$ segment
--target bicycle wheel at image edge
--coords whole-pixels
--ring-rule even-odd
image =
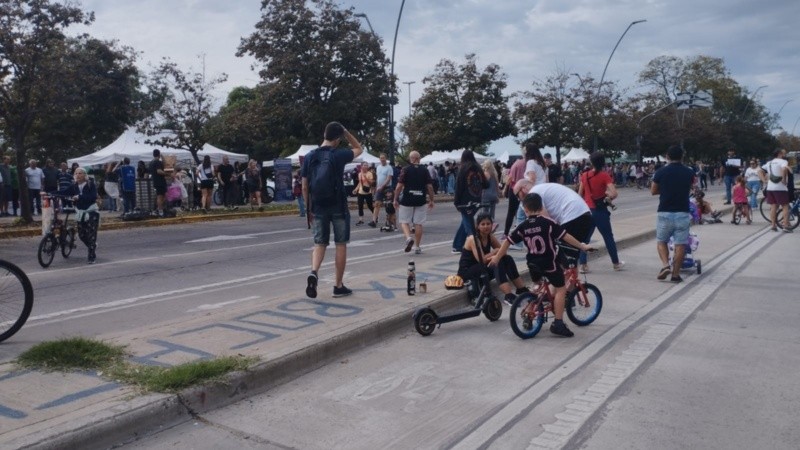
[[[76,230],[73,228],[69,228],[66,232],[61,250],[62,255],[64,258],[68,258],[73,250],[76,246],[75,241]]]
[[[33,289],[29,279],[23,271],[16,266],[8,262],[0,260],[0,342],[9,338],[17,332],[26,322],[31,312],[33,303]]]
[[[797,228],[800,223],[800,214],[793,208],[791,203],[790,205],[789,214],[789,225],[788,229],[793,229]],[[776,222],[780,228],[784,228],[783,223],[783,210],[779,208],[776,218]]]
[[[537,298],[531,293],[525,293],[518,296],[515,300],[510,309],[509,316],[510,324],[513,332],[522,339],[528,339],[532,338],[541,330],[544,320],[544,318],[537,303]]]
[[[568,293],[566,312],[570,320],[575,324],[579,326],[585,326],[591,324],[600,314],[602,307],[602,296],[598,288],[591,284],[587,283],[583,285],[585,292],[578,289],[574,289]]]
[[[55,235],[48,235],[43,237],[38,248],[37,258],[40,264],[43,268],[47,268],[52,262],[59,245]]]
[[[223,205],[222,191],[221,189],[217,189],[213,191],[212,199],[213,203],[217,206],[219,206]]]

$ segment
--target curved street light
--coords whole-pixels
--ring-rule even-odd
[[[746,116],[746,113],[752,100],[757,94],[761,89],[768,87],[768,85],[761,85],[763,86],[759,86],[749,98],[741,117],[743,121]]]
[[[389,162],[394,163],[395,161],[395,147],[394,124],[394,102],[390,98],[388,116]],[[405,2],[405,0],[402,0],[397,19],[391,54],[389,79],[394,87],[394,70],[396,43],[402,14]],[[365,19],[373,35],[377,38],[368,17],[365,13],[358,13],[353,16]]]
[[[606,72],[612,58],[616,50],[620,43],[631,27],[637,24],[641,23],[646,22],[646,18],[641,20],[631,22],[626,29],[622,34],[618,40],[611,53],[609,57],[602,73],[600,81],[598,85],[597,94],[598,99],[602,88],[603,83]],[[593,151],[597,151],[597,133],[595,129],[593,144]]]
[[[790,100],[785,101],[781,108],[779,110],[777,114],[776,114],[779,118],[780,116],[780,114],[784,108],[788,103],[793,101],[793,99],[788,99]]]
[[[792,133],[790,133],[794,136],[795,129],[797,126],[798,122],[800,122],[800,117],[799,115],[792,129]]]

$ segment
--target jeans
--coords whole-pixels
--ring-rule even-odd
[[[610,221],[610,212],[606,209],[596,209],[590,209],[592,215],[593,223],[591,230],[586,238],[583,242],[588,244],[595,229],[598,230],[603,238],[607,251],[613,264],[619,264],[619,260],[615,241]],[[579,264],[587,264],[587,256],[585,252],[580,252]]]
[[[33,212],[38,211],[38,215],[42,213],[42,204],[40,194],[41,191],[38,189],[29,189],[29,195],[31,203],[31,211]]]
[[[508,198],[508,207],[507,214],[504,227],[504,235],[507,236],[510,232],[517,211],[520,203],[517,197],[512,193]]]
[[[297,196],[297,201],[299,209],[299,215],[301,216],[305,216],[306,214],[306,209],[304,199],[302,195],[298,195],[300,196]]]
[[[735,180],[735,177],[726,175],[725,177],[724,175],[724,180],[726,195],[726,203],[731,203],[731,198],[732,186]]]
[[[136,193],[133,191],[121,191],[124,212],[129,212],[133,211],[136,207]]]
[[[757,209],[758,207],[757,199],[758,193],[761,189],[761,181],[748,181],[747,184],[748,188],[750,188],[752,192],[751,192],[749,201],[751,209]]]
[[[473,211],[471,215],[464,211],[460,211],[461,215],[461,222],[456,232],[452,246],[454,250],[462,251],[468,235],[474,235],[474,219],[475,211]]]

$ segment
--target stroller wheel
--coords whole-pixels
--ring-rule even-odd
[[[701,262],[699,259],[695,261],[696,269],[696,271],[698,275],[702,273],[702,267]]]

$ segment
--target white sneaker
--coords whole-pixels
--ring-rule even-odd
[[[616,271],[620,271],[624,269],[625,263],[624,261],[619,261],[619,263],[613,265],[614,270]]]
[[[423,253],[421,248],[420,247],[417,247],[414,249],[414,253],[418,255]]]

